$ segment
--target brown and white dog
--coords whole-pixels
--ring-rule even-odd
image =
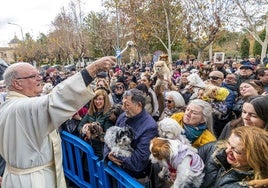
[[[170,174],[175,174],[173,178],[174,182],[172,186],[174,188],[184,188],[189,187],[193,188],[196,187],[200,187],[204,176],[203,170],[204,168],[204,164],[200,156],[195,152],[187,145],[184,144],[178,140],[172,140],[158,137],[151,140],[150,145],[150,153],[151,151],[150,159],[152,163],[159,163],[161,166],[166,167],[165,170],[168,170]],[[165,172],[161,171],[158,175],[161,177]]]
[[[171,76],[171,72],[167,65],[165,61],[158,61],[154,63],[153,70],[154,74],[153,72],[152,78],[156,77],[157,75],[157,78],[167,80],[165,81],[169,81],[170,80],[172,75]]]
[[[100,140],[103,141],[105,140],[103,138],[104,134],[103,129],[100,124],[99,122],[92,122],[85,124],[83,127],[85,130],[86,128],[85,135],[84,139],[87,140],[94,139],[98,137],[100,137]]]

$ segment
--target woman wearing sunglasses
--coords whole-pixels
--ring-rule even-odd
[[[185,103],[184,99],[180,93],[176,91],[169,91],[165,93],[165,107],[158,121],[160,121],[165,118],[167,117],[171,117],[173,113],[183,112],[185,108]]]

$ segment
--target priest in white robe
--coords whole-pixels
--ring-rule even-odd
[[[39,96],[42,90],[42,78],[34,67],[27,63],[16,63],[8,67],[3,75],[8,92],[5,102],[0,105],[0,154],[6,162],[6,166],[2,181],[2,188],[7,188],[11,187],[20,188],[43,188],[66,187],[62,164],[61,140],[57,131],[58,127],[69,118],[91,99],[93,98],[94,94],[93,90],[89,85],[93,80],[96,74],[101,71],[108,71],[115,63],[116,58],[107,56],[100,59],[89,65],[84,69],[56,86],[49,95]]]

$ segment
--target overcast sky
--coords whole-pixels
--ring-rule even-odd
[[[67,8],[71,0],[6,0],[1,3],[0,10],[0,47],[6,46],[9,41],[13,39],[15,34],[20,39],[22,39],[21,29],[25,37],[25,33],[30,33],[35,39],[41,33],[47,34],[52,21],[53,21],[58,13],[60,13],[61,8],[63,7]],[[101,10],[101,0],[82,0],[82,8],[85,13],[89,13],[91,10],[96,11]],[[7,24],[12,23],[16,24],[18,25]]]

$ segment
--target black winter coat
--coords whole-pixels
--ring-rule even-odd
[[[254,174],[253,171],[243,172],[233,169],[227,161],[226,158],[225,148],[223,149],[218,149],[216,148],[217,142],[211,142],[199,148],[198,151],[199,154],[203,160],[205,165],[205,176],[201,188],[246,188],[238,183],[244,181],[248,180],[253,179]]]

